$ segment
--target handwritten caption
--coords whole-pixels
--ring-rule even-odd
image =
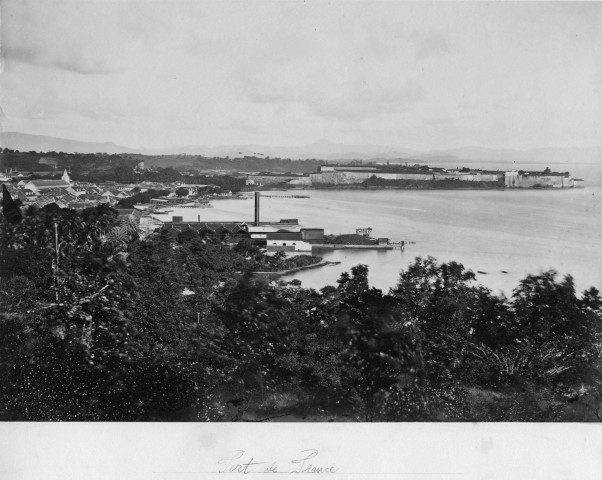
[[[291,458],[284,461],[275,460],[263,461],[259,461],[249,455],[243,450],[238,450],[229,456],[218,460],[218,473],[228,473],[251,474],[263,473],[267,474],[272,473],[293,473],[324,474],[334,474],[339,470],[335,464],[322,463],[316,459],[320,452],[316,449],[307,449],[300,452]]]

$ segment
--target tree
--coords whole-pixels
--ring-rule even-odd
[[[383,296],[380,290],[368,287],[368,269],[364,264],[351,268],[351,275],[344,272],[339,280],[338,293],[340,300],[337,315],[342,337],[347,346],[343,358],[348,365],[346,382],[352,396],[357,402],[360,411],[368,421],[372,421],[383,408],[382,403],[387,401],[388,394],[399,384],[415,383],[418,373],[422,368],[422,361],[418,338],[413,337],[411,330],[403,328],[400,324],[389,297]]]
[[[402,323],[411,327],[420,340],[425,366],[420,388],[425,404],[424,414],[437,417],[438,412],[446,412],[445,418],[464,418],[464,393],[462,387],[462,382],[474,382],[481,372],[476,360],[469,353],[467,345],[477,344],[490,337],[497,327],[495,323],[499,321],[503,330],[504,304],[493,299],[487,289],[473,286],[474,273],[455,262],[439,264],[433,257],[418,258],[406,271],[402,271],[398,285],[391,291]],[[416,402],[417,396],[411,396]]]
[[[188,196],[189,192],[188,188],[180,187],[176,189],[175,192],[177,196],[182,197]]]
[[[541,380],[553,380],[561,374],[570,372],[570,377],[562,374],[562,378],[571,378],[578,381],[580,370],[596,361],[600,354],[597,338],[601,325],[599,313],[600,298],[596,289],[585,292],[581,301],[575,294],[573,278],[568,274],[560,281],[556,280],[557,273],[551,270],[538,275],[528,275],[513,292],[512,309],[515,319],[513,329],[516,340],[522,347],[534,350],[538,363],[532,370],[532,375]]]
[[[269,259],[269,263],[277,269],[281,267],[286,258],[286,254],[284,251],[280,250],[276,252]]]
[[[253,256],[258,254],[260,249],[255,242],[249,238],[243,238],[233,247],[233,251],[242,255],[247,256]]]
[[[198,238],[199,236],[198,232],[189,228],[178,233],[177,237],[177,241],[180,243],[185,243],[190,242]]]
[[[166,195],[170,193],[168,190],[161,190],[149,189],[148,191],[136,193],[129,197],[122,199],[115,205],[119,208],[133,208],[135,204],[142,203],[149,203],[152,198]]]
[[[21,224],[2,228],[2,259],[8,268],[1,271],[3,279],[0,295],[10,301],[7,320],[0,318],[0,328],[7,330],[0,346],[3,377],[0,392],[6,418],[33,420],[124,420],[169,418],[197,404],[197,412],[205,411],[205,396],[198,393],[207,383],[207,369],[211,364],[204,355],[211,357],[210,336],[202,334],[210,327],[202,328],[182,298],[181,267],[183,263],[171,245],[159,242],[165,259],[170,254],[177,261],[166,263],[181,268],[167,278],[157,268],[135,271],[102,242],[104,233],[115,226],[115,217],[105,206],[78,213],[50,207],[29,213]],[[37,253],[42,261],[35,261],[33,266],[18,272],[28,278],[15,276],[23,253]],[[19,286],[36,293],[36,302],[32,303],[27,294],[18,293]],[[156,314],[166,308],[166,318]],[[170,348],[162,348],[157,338]]]
[[[92,224],[88,225],[73,211],[51,207],[30,213],[18,227],[3,230],[3,257],[9,267],[1,274],[6,278],[4,294],[14,299],[17,293],[12,285],[32,284],[28,288],[38,293],[34,304],[21,294],[19,302],[10,306],[8,313],[19,325],[16,336],[8,349],[12,358],[1,391],[9,417],[31,420],[60,420],[85,419],[98,420],[111,418],[106,409],[112,401],[97,403],[97,395],[109,395],[119,380],[122,362],[128,355],[128,328],[119,305],[121,286],[114,280],[120,264],[109,259],[103,251]],[[19,263],[24,252],[37,253],[40,260],[35,267],[21,270],[28,278],[18,277],[10,267],[15,262]],[[28,306],[25,312],[20,310],[22,303]],[[101,223],[102,213],[95,218]]]
[[[289,337],[288,320],[283,309],[284,305],[276,290],[258,281],[254,281],[250,275],[244,275],[229,291],[225,299],[224,305],[218,312],[227,330],[226,339],[227,350],[235,362],[230,377],[241,385],[245,396],[259,393],[263,396],[267,391],[274,391],[280,384],[281,374],[276,358],[283,354],[287,353]]]
[[[415,263],[402,273],[396,287],[391,290],[391,295],[397,299],[407,321],[419,328],[427,337],[442,334],[466,336],[471,335],[474,319],[471,308],[477,292],[471,284],[475,277],[473,272],[465,269],[462,265],[455,262],[440,264],[431,256],[426,259],[416,258]]]

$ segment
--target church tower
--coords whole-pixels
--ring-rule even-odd
[[[61,178],[64,181],[70,185],[71,185],[71,181],[69,175],[67,171],[67,169],[65,169],[63,174]]]

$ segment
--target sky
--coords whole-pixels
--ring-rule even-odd
[[[0,117],[3,130],[91,141],[110,141],[129,147],[157,148],[192,145],[232,145],[249,144],[295,146],[326,139],[334,143],[383,145],[424,150],[476,146],[497,148],[576,147],[602,146],[602,2],[469,2],[316,1],[44,0],[0,0],[2,72],[0,79]]]

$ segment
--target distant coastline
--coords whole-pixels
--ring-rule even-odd
[[[467,184],[469,182],[462,182],[462,184],[451,184],[439,185],[438,182],[425,181],[418,183],[418,182],[406,185],[385,185],[381,186],[375,185],[351,184],[341,185],[315,185],[309,188],[315,190],[505,190],[505,187],[497,185]]]
[[[291,187],[325,189],[411,189],[415,190],[448,189],[544,189],[551,188],[560,189],[575,188],[584,180],[572,178],[568,171],[554,172],[548,167],[541,171],[515,170],[490,170],[463,168],[448,169],[417,164],[394,165],[371,162],[366,164],[357,162],[346,164],[318,165],[316,173],[294,174],[290,172],[286,174],[277,174],[265,172],[258,174],[247,174],[246,187],[267,188],[282,188]]]
[[[270,185],[258,188],[250,189],[248,191],[285,191],[340,190],[359,190],[366,191],[389,190],[476,190],[480,191],[487,190],[501,191],[550,190],[555,191],[577,189],[583,189],[585,186],[578,186],[563,188],[557,188],[550,186],[536,187],[536,186],[521,188],[510,188],[498,185],[483,185],[483,182],[478,183],[474,182],[449,185],[431,181],[424,181],[424,182],[407,185],[388,185],[382,186],[358,184],[317,184],[310,186],[298,186],[292,187],[288,184],[274,185]]]

